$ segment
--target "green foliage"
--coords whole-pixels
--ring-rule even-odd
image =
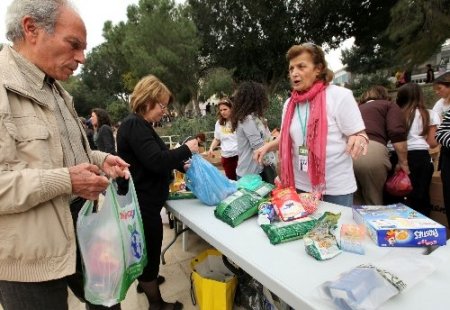
[[[391,11],[391,22],[386,30],[386,33],[391,41],[396,43],[396,49],[395,58],[406,67],[412,68],[413,64],[419,64],[424,62],[434,53],[439,50],[441,45],[450,37],[450,0],[399,0]]]
[[[385,87],[389,89],[393,88],[393,83],[388,80],[389,76],[389,72],[385,71],[379,71],[373,74],[358,75],[355,79],[353,83],[348,86],[353,92],[354,97],[358,101],[362,94],[366,91],[371,87],[375,85],[380,85]]]
[[[398,66],[407,69],[412,69],[414,65],[424,63],[450,36],[450,0],[370,0],[361,2],[359,6],[369,8],[369,10],[356,10],[359,14],[353,14],[353,29],[349,34],[355,36],[355,46],[350,50],[343,53],[342,61],[347,67],[349,71],[355,73],[374,72],[375,70],[391,68]]]
[[[230,97],[234,89],[234,82],[232,76],[234,70],[228,70],[224,68],[215,68],[208,70],[203,80],[203,83],[200,90],[200,93],[203,98],[209,98],[214,95],[218,96],[220,98],[227,96]]]
[[[282,110],[284,102],[287,98],[286,94],[282,95],[283,94],[272,95],[269,101],[269,105],[268,109],[264,112],[264,116],[267,120],[268,126],[271,131],[275,128],[281,129],[281,122]]]
[[[128,102],[129,96],[139,79],[148,74],[154,74],[164,82],[174,94],[176,99],[182,100],[178,104],[185,105],[192,99],[196,99],[198,91],[198,57],[199,41],[194,23],[189,17],[186,6],[175,6],[175,2],[171,0],[141,0],[138,5],[130,5],[127,11],[128,21],[114,25],[109,21],[105,22],[103,32],[106,42],[94,48],[87,56],[86,62],[82,70],[80,81],[82,91],[73,93],[75,100],[82,108],[106,107],[111,104],[116,105],[111,108],[119,118],[122,114],[117,101]]]
[[[343,40],[349,37],[347,29],[352,26],[345,14],[350,13],[349,6],[351,1],[340,2],[325,0],[307,0],[303,1],[287,0],[281,1],[259,0],[227,1],[205,0],[187,0],[192,8],[192,15],[202,39],[201,55],[204,67],[223,67],[229,69],[235,68],[233,79],[237,81],[248,80],[254,80],[265,84],[270,95],[275,93],[280,83],[285,77],[287,73],[287,65],[285,53],[293,44],[308,41],[313,41],[317,44],[327,43],[331,47],[336,47]]]
[[[129,20],[126,25],[124,42],[122,50],[127,57],[127,61],[134,76],[138,79],[149,74],[154,74],[166,84],[177,97],[179,93],[188,90],[191,97],[195,97],[198,89],[198,51],[200,44],[197,34],[196,26],[187,15],[187,9],[182,6],[176,6],[173,0],[141,0],[138,6],[131,6],[128,11]],[[186,98],[184,94],[181,98]]]
[[[189,136],[194,136],[200,132],[214,131],[214,127],[217,120],[217,116],[210,114],[205,116],[197,118],[178,117],[172,121],[170,127],[167,127],[166,134],[169,135],[180,135],[181,139],[185,138]]]
[[[124,119],[130,112],[130,110],[128,104],[122,101],[118,100],[116,100],[108,105],[106,109],[110,116],[114,124]]]
[[[421,85],[424,96],[425,106],[430,109],[432,109],[437,100],[440,98],[435,92],[432,84],[424,84],[426,85]]]

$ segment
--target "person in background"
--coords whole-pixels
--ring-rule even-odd
[[[431,210],[429,189],[434,169],[429,151],[429,149],[437,146],[438,144],[435,138],[436,129],[440,122],[439,116],[433,111],[425,108],[423,93],[421,87],[415,83],[408,83],[398,89],[396,101],[402,111],[406,121],[407,137],[408,161],[410,172],[409,177],[411,181],[413,189],[411,193],[406,196],[406,200],[402,197],[393,197],[385,192],[385,204],[399,202],[403,202],[413,209],[427,216],[428,216]],[[398,158],[396,153],[391,153],[391,159],[392,167],[397,166]],[[393,147],[389,147],[391,151]]]
[[[230,120],[233,106],[231,101],[225,98],[219,101],[217,105],[219,110],[218,114],[219,120],[215,123],[214,138],[211,144],[208,152],[208,156],[213,156],[213,152],[216,147],[220,145],[221,149],[221,162],[227,177],[232,180],[236,180],[236,169],[238,161],[237,139],[236,136],[235,131],[232,130],[232,126]]]
[[[440,98],[433,106],[433,111],[437,113],[442,119],[446,113],[446,112],[450,110],[450,72],[447,72],[435,79],[433,83],[433,87],[435,92]]]
[[[396,79],[395,85],[397,88],[400,87],[405,84],[405,72],[403,70],[399,69],[398,69],[395,75],[395,79]]]
[[[441,147],[440,153],[439,166],[441,174],[442,185],[443,189],[443,195],[445,210],[447,218],[448,223],[450,223],[450,159],[450,111],[447,111],[444,117],[442,122],[437,130],[436,135],[436,140],[440,143]]]
[[[114,154],[116,153],[116,145],[112,127],[112,123],[109,115],[106,110],[99,108],[93,108],[91,115],[91,121],[93,125],[95,131],[94,136],[94,142],[98,150]]]
[[[356,102],[350,90],[330,84],[334,74],[328,69],[323,50],[313,43],[294,45],[287,51],[287,59],[289,63],[289,77],[292,88],[291,96],[284,104],[280,136],[255,152],[255,157],[260,163],[267,151],[274,150],[279,147],[279,154],[281,167],[280,180],[283,187],[295,187],[298,191],[307,192],[317,192],[323,195],[322,200],[346,206],[352,206],[353,200],[353,194],[357,188],[353,168],[352,160],[366,154],[369,140],[364,130],[365,126]]]
[[[194,152],[198,152],[198,141],[193,138],[177,148],[169,149],[151,125],[158,123],[168,110],[168,106],[173,99],[171,91],[154,75],[149,75],[142,78],[136,85],[130,98],[130,106],[132,113],[122,121],[117,133],[117,142],[118,154],[130,163],[130,171],[133,178],[138,199],[143,222],[148,259],[148,263],[138,281],[150,304],[150,309],[182,309],[183,305],[179,302],[167,303],[162,299],[158,283],[158,279],[163,232],[163,226],[160,213],[169,195],[169,185],[173,168],[183,172],[188,168],[183,162],[188,160]],[[118,187],[126,186],[122,184]]]
[[[434,80],[434,72],[431,64],[427,64],[426,81],[426,83],[432,83]]]
[[[85,123],[85,127],[87,138],[89,142],[89,145],[92,150],[97,150],[97,146],[95,145],[94,138],[94,127],[93,127],[91,119],[89,119],[91,118],[87,119]]]
[[[68,310],[68,285],[78,298],[84,300],[83,281],[80,256],[77,250],[74,226],[78,212],[86,200],[96,200],[109,184],[108,177],[127,176],[129,165],[119,157],[98,151],[91,151],[82,125],[74,109],[73,100],[59,81],[66,81],[85,60],[84,52],[86,45],[86,28],[80,16],[67,0],[13,0],[7,9],[6,18],[7,38],[12,42],[12,46],[4,45],[0,52],[0,238],[0,304],[4,310],[49,309]],[[86,309],[106,309],[106,307],[88,304]],[[117,304],[113,309],[121,309]]]
[[[206,136],[205,133],[201,132],[199,133],[195,136],[196,141],[197,140],[199,147],[202,147],[200,148],[204,149],[206,140]]]
[[[252,81],[247,81],[240,84],[233,98],[234,105],[231,116],[231,130],[236,132],[238,161],[236,171],[237,179],[247,174],[260,174],[263,180],[273,184],[272,178],[264,173],[264,165],[253,158],[253,152],[262,147],[264,143],[271,140],[271,135],[263,117],[263,111],[267,109],[269,102],[265,88],[262,84]],[[272,163],[266,163],[267,166]]]
[[[369,143],[367,155],[354,160],[353,165],[358,188],[354,196],[354,204],[373,205],[383,205],[383,190],[388,174],[391,168],[387,146],[388,141],[391,141],[399,160],[395,170],[401,169],[409,174],[407,156],[406,131],[405,118],[399,106],[395,103],[391,102],[386,88],[379,86],[373,86],[363,94],[360,100],[359,108],[366,127],[366,132],[369,138]]]

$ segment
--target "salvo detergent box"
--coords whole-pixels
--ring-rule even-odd
[[[365,205],[353,207],[353,218],[359,224],[364,224],[370,236],[377,245],[387,247],[410,247],[436,245],[446,245],[446,230],[444,226],[408,207],[400,203],[384,206],[367,206]]]

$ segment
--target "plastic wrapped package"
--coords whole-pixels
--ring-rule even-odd
[[[443,263],[441,259],[425,255],[411,255],[406,253],[395,256],[389,255],[374,263],[361,265],[342,274],[336,279],[332,281],[328,281],[319,286],[317,290],[319,298],[323,300],[324,303],[331,302],[339,309],[346,310],[372,310],[380,308],[387,300],[420,282],[433,272],[439,264]]]
[[[216,205],[221,201],[230,195],[237,191],[236,183],[232,182],[214,166],[203,158],[200,154],[194,154],[191,161],[191,165],[187,172],[185,177],[187,186],[197,198],[205,204],[211,206]]]
[[[289,221],[304,217],[315,212],[316,211],[319,200],[314,194],[306,193],[298,194],[294,188],[278,188],[272,191],[272,203],[274,204],[277,214],[281,220],[285,221]]]
[[[305,217],[303,218],[288,222],[278,221],[271,224],[264,224],[260,226],[266,234],[269,239],[270,243],[274,245],[286,242],[297,240],[303,238],[316,224],[317,220],[309,217]]]
[[[330,212],[325,212],[317,221],[316,226],[304,236],[304,243],[306,252],[317,260],[325,260],[330,259],[336,256],[342,252],[339,248],[338,243],[334,234],[339,219],[341,214],[339,213],[335,214]]]
[[[241,188],[257,194],[261,197],[265,197],[269,195],[272,190],[274,189],[274,185],[263,181],[260,175],[252,174],[247,174],[249,175],[245,175],[237,181],[237,184],[238,188]]]
[[[358,254],[364,254],[365,250],[363,244],[365,238],[366,230],[363,225],[351,224],[342,224],[340,231],[340,246],[341,250]]]
[[[233,227],[237,226],[247,219],[257,214],[258,212],[258,204],[262,198],[250,192],[243,189],[241,189],[236,192],[219,203],[216,208],[214,212],[215,216],[219,219],[223,221]]]
[[[277,244],[300,239],[310,230],[315,226],[316,220],[309,217],[303,217],[303,218],[287,222],[281,221],[278,216],[272,203],[264,199],[258,206],[258,223],[266,234],[272,244]]]

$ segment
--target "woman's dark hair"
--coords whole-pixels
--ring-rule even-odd
[[[222,98],[218,103],[217,105],[218,109],[217,113],[218,117],[219,124],[222,126],[224,126],[225,125],[227,120],[224,118],[223,117],[220,112],[220,106],[223,105],[227,106],[232,112],[233,110],[233,104],[230,99],[226,98]]]
[[[107,111],[101,108],[95,108],[91,111],[96,114],[97,118],[97,128],[101,128],[104,125],[112,126],[112,122],[109,115]]]
[[[391,100],[388,93],[387,89],[384,87],[379,85],[375,85],[370,88],[365,92],[364,92],[359,101],[360,104],[363,104],[371,100],[386,100],[390,101]]]
[[[196,139],[200,139],[202,143],[205,142],[206,142],[206,137],[205,133],[201,132],[199,133],[195,136]]]
[[[236,92],[233,96],[233,101],[234,105],[231,116],[231,120],[232,130],[235,131],[238,125],[238,123],[244,121],[245,118],[252,113],[256,116],[262,118],[263,116],[263,111],[268,107],[269,103],[268,97],[265,89],[263,85],[259,83],[252,81],[245,81],[240,84]]]
[[[423,128],[421,135],[424,136],[428,135],[430,120],[430,116],[425,106],[423,93],[421,88],[418,84],[414,83],[407,83],[398,89],[396,102],[399,105],[403,112],[406,120],[406,125],[409,132],[409,128],[410,129],[416,114],[416,109],[418,109],[422,118]]]

